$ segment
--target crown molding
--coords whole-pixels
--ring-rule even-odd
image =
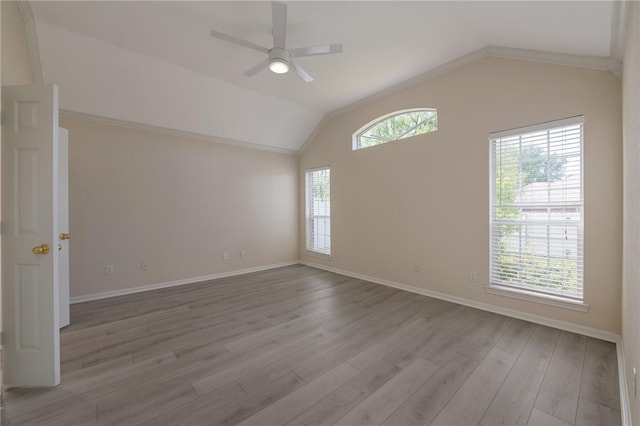
[[[602,71],[609,71],[610,58],[608,57],[577,55],[551,52],[525,49],[512,48],[493,46],[487,47],[487,56],[507,59],[520,60],[541,63],[590,69]]]
[[[517,60],[590,69],[601,71],[609,71],[618,76],[621,68],[621,63],[613,58],[596,56],[576,55],[542,51],[494,46],[488,46],[463,56],[385,89],[326,114],[319,122],[299,149],[300,156],[304,152],[313,139],[318,135],[326,123],[334,118],[386,97],[454,70],[458,69],[482,59],[489,57]]]
[[[621,65],[627,14],[629,0],[613,1],[610,57],[575,55],[524,49],[490,46],[485,47],[377,92],[324,115],[299,148],[294,150],[269,146],[248,142],[225,139],[206,135],[132,122],[65,110],[60,111],[61,116],[103,124],[148,131],[247,148],[279,153],[302,155],[311,142],[316,138],[323,128],[331,119],[383,98],[467,65],[487,57],[493,57],[584,68],[602,71],[609,71],[620,79],[623,71]],[[30,58],[33,72],[34,84],[44,83],[34,16],[28,0],[16,1],[24,22]]]
[[[624,53],[624,46],[626,31],[627,17],[629,4],[628,0],[613,1],[612,9],[611,30],[610,61],[609,70],[617,77],[621,79],[623,69],[622,64]]]
[[[34,17],[32,11],[30,1],[23,0],[25,1],[15,1],[21,15],[24,25],[32,71],[34,84],[44,84],[37,34]]]
[[[60,118],[73,119],[98,124],[136,130],[172,136],[192,139],[211,143],[215,143],[248,149],[257,150],[290,155],[294,155],[299,151],[283,148],[275,147],[248,142],[222,138],[213,136],[145,124],[118,119],[110,118],[84,113],[77,112],[64,109],[60,109],[59,114]]]
[[[610,54],[611,58],[619,63],[623,62],[624,50],[624,43],[626,31],[626,20],[629,4],[629,0],[621,0],[612,2],[611,38]]]
[[[299,149],[300,155],[304,152],[313,139],[317,136],[326,123],[332,119],[375,101],[391,95],[418,84],[434,78],[440,75],[459,68],[477,61],[488,56],[488,48],[483,48],[454,60],[432,69],[426,72],[375,93],[331,112],[325,115],[319,122]]]
[[[325,126],[332,118],[336,116],[332,113],[328,113],[323,116],[300,147],[299,147],[297,152],[298,156],[301,156],[314,139],[318,136],[321,131]]]
[[[279,153],[302,155],[306,149],[330,120],[368,104],[439,76],[488,57],[517,60],[590,69],[601,71],[610,71],[619,78],[621,74],[621,64],[613,58],[565,54],[524,49],[488,46],[432,69],[426,72],[385,89],[324,115],[300,147],[296,150],[268,146],[249,142],[226,139],[201,134],[149,125],[61,109],[60,116],[90,122],[163,134],[247,148]]]

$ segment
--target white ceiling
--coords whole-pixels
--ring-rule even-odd
[[[77,68],[68,62],[83,62],[79,55],[64,54],[68,69],[62,71],[53,56],[66,48],[59,43],[72,32],[80,47],[94,43],[93,50],[118,52],[131,51],[154,61],[154,69],[165,66],[183,70],[221,85],[230,93],[236,90],[249,100],[253,95],[271,114],[280,110],[285,115],[276,140],[226,129],[219,130],[189,125],[170,125],[179,130],[294,150],[299,147],[324,115],[482,48],[496,46],[600,57],[611,57],[612,17],[616,12],[613,1],[504,1],[496,2],[474,1],[380,1],[376,2],[346,1],[288,1],[287,48],[293,48],[340,42],[345,46],[342,54],[301,58],[297,60],[316,80],[305,84],[293,73],[277,75],[265,70],[250,78],[242,74],[265,57],[261,53],[209,37],[209,30],[215,29],[267,47],[272,47],[270,2],[154,2],[62,2],[48,1],[30,3],[36,22],[45,78],[64,81],[67,74]],[[100,115],[100,111],[85,111],[92,107],[78,95],[68,109]],[[287,124],[297,120],[303,122],[305,129],[289,134]],[[158,126],[147,118],[139,119],[134,115],[125,119]],[[100,84],[109,85],[108,77],[100,79]],[[298,109],[304,113],[304,117],[295,116]],[[61,83],[61,100],[65,88]]]

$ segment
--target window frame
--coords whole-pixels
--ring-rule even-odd
[[[331,258],[332,254],[331,218],[331,166],[322,166],[305,170],[304,178],[305,196],[305,244],[306,252],[315,255]],[[328,199],[329,205],[328,214],[317,215],[312,213],[313,207],[313,199],[309,176],[312,173],[323,172],[328,171],[328,177],[329,195]],[[329,223],[328,244],[328,250],[319,249],[312,244],[314,239],[314,219],[328,219]]]
[[[537,302],[584,312],[588,311],[589,305],[584,302],[584,141],[584,115],[563,119],[489,134],[490,158],[490,261],[489,268],[490,276],[489,285],[486,289],[489,293]],[[579,211],[579,221],[566,223],[576,223],[576,276],[577,294],[564,294],[560,291],[548,290],[541,286],[536,290],[536,283],[509,284],[496,277],[500,264],[498,260],[496,251],[500,240],[498,226],[512,223],[507,220],[497,218],[497,211],[500,206],[500,201],[498,200],[496,175],[497,171],[496,162],[499,158],[495,148],[503,138],[522,137],[544,131],[551,131],[574,126],[580,126],[579,145],[580,149],[579,156],[580,165],[579,180],[580,184],[579,201],[548,201],[534,205],[548,209],[549,215],[558,204],[563,208],[577,207]],[[547,226],[547,247],[553,240],[549,232],[550,227],[557,225],[552,218],[542,219],[532,219],[519,217],[516,221],[526,226]],[[529,206],[525,202],[521,201],[512,203],[512,207],[524,210]],[[522,168],[522,159],[518,158],[517,165]],[[545,139],[548,146],[550,142],[548,134]],[[546,259],[553,259],[547,252]],[[564,139],[562,145],[567,143]]]
[[[361,127],[352,135],[352,150],[355,151],[385,144],[425,134],[434,132],[438,130],[438,117],[436,108],[413,108],[409,109],[405,109],[396,111],[380,116]],[[377,144],[368,146],[361,146],[361,142],[360,139],[363,134],[383,122],[394,117],[414,112],[431,112],[435,113],[435,117],[436,129],[425,132],[382,142]]]

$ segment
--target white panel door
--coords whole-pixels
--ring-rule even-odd
[[[58,91],[56,85],[2,87],[2,304],[3,326],[3,374],[5,384],[17,386],[54,386],[60,382],[58,263],[57,245],[59,236],[57,211],[58,197]]]
[[[58,171],[58,180],[59,182],[58,195],[59,239],[58,245],[59,257],[59,274],[60,328],[64,327],[70,324],[70,316],[69,273],[69,241],[70,236],[69,231],[68,202],[68,130],[63,128],[59,128]]]

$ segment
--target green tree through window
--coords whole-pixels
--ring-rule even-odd
[[[430,132],[437,130],[437,111],[434,109],[415,109],[396,112],[379,118],[362,128],[354,134],[354,139],[353,150],[360,149]]]
[[[492,202],[492,237],[491,280],[492,286],[497,285],[515,287],[577,299],[582,299],[583,240],[582,219],[582,124],[579,120],[570,119],[550,124],[548,128],[532,131],[515,129],[511,134],[491,138],[492,150],[493,197]]]
[[[331,256],[331,220],[330,171],[329,167],[309,170],[305,171],[306,193],[306,238],[307,242],[306,246],[307,250],[318,253]]]

